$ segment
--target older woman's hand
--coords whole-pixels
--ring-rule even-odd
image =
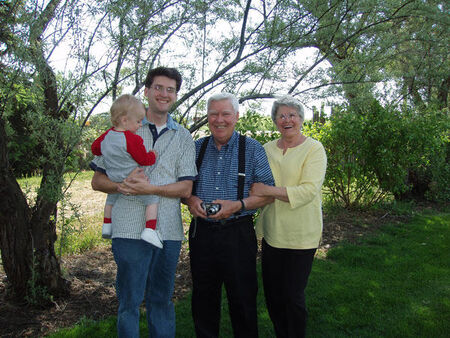
[[[253,183],[249,192],[249,195],[252,196],[259,196],[261,197],[268,196],[267,193],[267,187],[265,184],[261,183]]]

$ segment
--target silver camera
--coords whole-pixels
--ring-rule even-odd
[[[202,202],[201,206],[205,211],[207,215],[207,216],[214,215],[220,211],[221,207],[221,205],[217,203],[208,203]]]

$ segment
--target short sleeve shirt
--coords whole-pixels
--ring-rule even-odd
[[[153,149],[158,153],[156,164],[145,169],[151,183],[157,185],[164,185],[184,180],[194,180],[197,174],[195,163],[195,145],[189,131],[174,121],[169,114],[166,128],[158,134],[154,125],[144,119],[143,125],[136,133],[143,138],[146,151]],[[145,205],[135,196],[120,195],[112,210],[112,238],[140,239],[140,235],[145,225]],[[181,216],[180,198],[160,197],[158,209],[157,226],[161,233],[163,240],[184,240],[184,235]],[[95,158],[91,164],[91,168],[105,173],[104,168],[103,158],[100,156]]]
[[[229,200],[238,200],[238,186],[239,134],[234,132],[228,143],[219,150],[216,146],[212,137],[209,138],[207,147],[200,167],[199,174],[195,183],[195,195],[205,202],[211,202],[216,199]],[[257,141],[249,137],[246,137],[245,166],[245,177],[243,198],[248,197],[250,188],[252,184],[258,182],[270,185],[274,185],[274,181],[265,151],[261,144]],[[200,148],[206,137],[196,141],[196,154],[198,155]],[[238,216],[250,215],[254,214],[257,210],[247,210]]]

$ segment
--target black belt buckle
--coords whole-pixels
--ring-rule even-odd
[[[202,218],[202,223],[203,223],[207,226],[212,229],[216,229],[216,230],[228,228],[230,226],[236,223],[242,222],[248,218],[250,221],[251,217],[252,216],[241,216],[243,217],[239,217],[228,219],[224,219],[216,221],[212,221],[204,220]]]
[[[237,217],[225,220],[220,220],[220,223],[222,226],[229,225],[237,223],[239,223],[246,220],[247,219],[251,219],[251,216],[240,216],[242,217]]]

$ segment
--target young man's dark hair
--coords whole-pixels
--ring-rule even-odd
[[[155,76],[163,76],[167,77],[176,81],[176,91],[178,92],[180,89],[182,82],[182,77],[178,70],[174,68],[162,67],[156,67],[158,68],[150,69],[148,73],[145,82],[145,87],[150,88],[153,82]]]

